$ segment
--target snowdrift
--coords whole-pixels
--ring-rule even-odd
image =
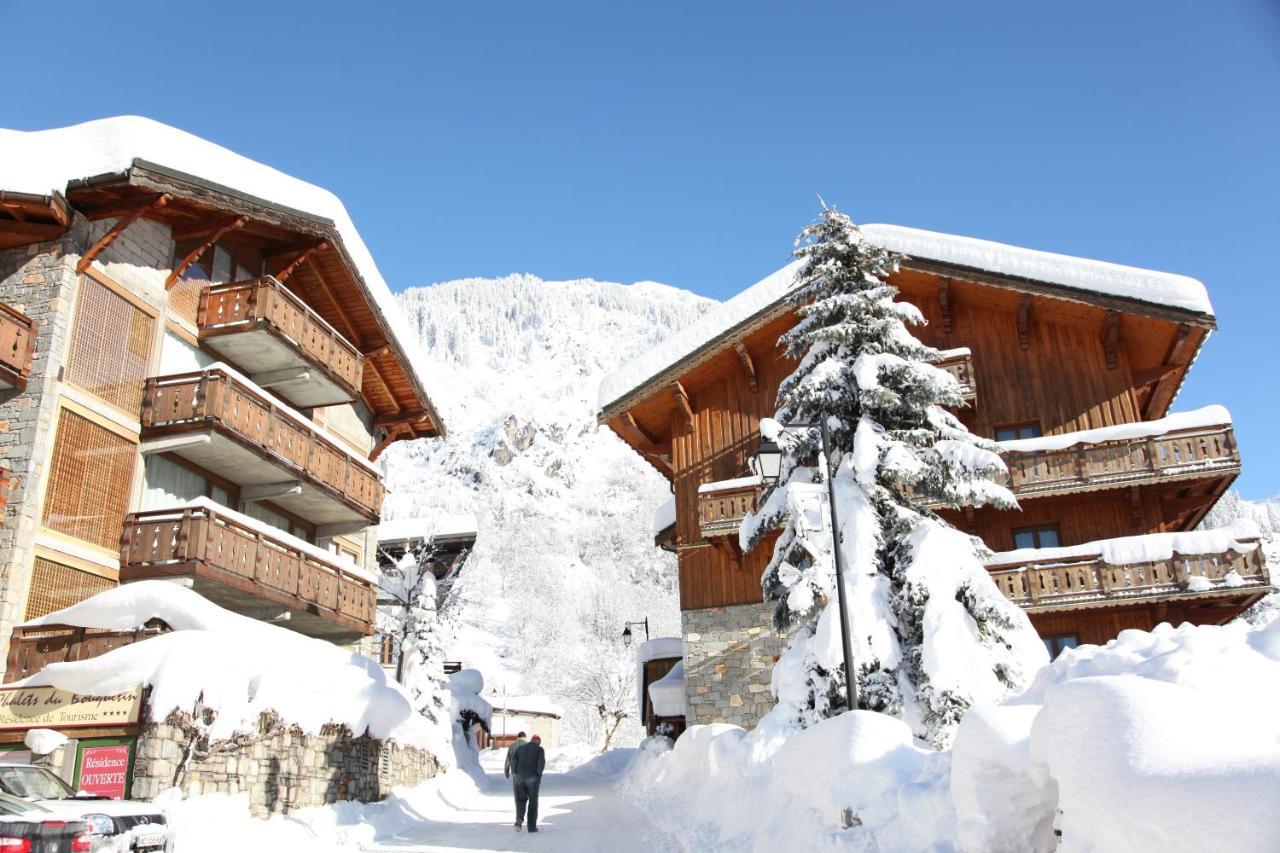
[[[152,720],[161,721],[175,709],[191,713],[199,700],[216,714],[208,734],[223,739],[237,732],[253,730],[262,712],[276,712],[284,723],[314,734],[329,723],[346,725],[355,735],[365,734],[428,750],[447,765],[451,755],[449,720],[434,724],[414,711],[409,696],[372,661],[343,648],[224,610],[187,588],[163,581],[142,581],[114,588],[70,607],[29,622],[27,626],[56,624],[123,631],[136,629],[155,617],[163,620],[174,630],[88,660],[54,663],[18,684],[51,686],[78,693],[109,694],[140,684],[152,687],[148,713]]]
[[[1280,633],[1280,620],[1258,628],[1238,620],[1226,626],[1159,626],[1153,632],[1127,631],[1103,647],[1087,646],[1067,652],[1041,671],[1027,690],[1006,702],[973,707],[962,721],[951,748],[937,753],[920,747],[905,723],[870,711],[843,714],[798,733],[776,710],[750,735],[735,726],[694,726],[670,749],[664,739],[650,739],[622,783],[651,816],[679,833],[689,849],[800,850],[1129,851],[1274,850],[1280,833]],[[841,829],[841,814],[847,808],[851,826]]]

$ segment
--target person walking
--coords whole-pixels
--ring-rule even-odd
[[[512,773],[516,800],[516,831],[520,832],[527,810],[528,818],[528,829],[530,833],[537,832],[538,801],[540,785],[545,765],[545,755],[539,735],[534,734],[529,742],[520,747],[514,754]]]
[[[520,747],[527,743],[525,731],[520,731],[517,736],[515,741],[509,746],[506,755],[504,767],[504,774],[506,778],[511,778],[515,753],[517,752]]]

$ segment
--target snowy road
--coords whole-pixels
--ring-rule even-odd
[[[614,790],[615,774],[594,771],[591,765],[562,772],[548,771],[544,776],[540,801],[539,833],[532,835],[514,832],[514,806],[510,783],[501,774],[502,754],[487,754],[482,762],[488,776],[480,790],[442,791],[423,816],[426,821],[361,847],[371,853],[425,853],[429,851],[552,851],[572,853],[579,851],[609,851],[613,853],[658,853],[680,849]]]

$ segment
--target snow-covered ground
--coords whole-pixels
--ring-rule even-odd
[[[634,805],[619,793],[614,782],[634,758],[635,750],[616,750],[603,755],[579,748],[550,750],[540,798],[539,834],[515,833],[512,785],[502,776],[503,750],[482,753],[479,767],[456,770],[411,789],[398,789],[386,802],[373,804],[341,803],[264,821],[250,819],[241,797],[203,796],[169,803],[168,812],[177,837],[175,853],[246,853],[391,851],[534,851],[650,853],[681,849]]]

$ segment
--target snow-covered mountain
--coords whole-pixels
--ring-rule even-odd
[[[387,519],[473,511],[479,520],[479,539],[458,583],[449,656],[484,672],[490,696],[546,694],[565,707],[569,733],[593,741],[600,734],[593,693],[604,683],[633,681],[634,668],[619,639],[625,621],[649,618],[654,636],[679,634],[675,559],[652,546],[652,511],[670,495],[665,479],[594,419],[598,380],[617,365],[699,318],[715,302],[682,290],[650,282],[624,285],[586,280],[551,282],[515,274],[498,280],[468,279],[410,289],[399,295],[405,318],[433,362],[426,378],[450,430],[448,439],[397,443],[387,451]]]

